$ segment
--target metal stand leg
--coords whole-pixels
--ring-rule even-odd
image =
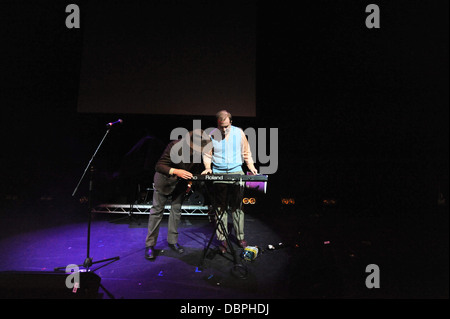
[[[214,208],[216,219],[216,226],[208,243],[203,252],[202,259],[200,263],[200,268],[205,268],[204,264],[206,256],[216,232],[219,227],[224,235],[225,239],[227,243],[231,254],[233,258],[234,265],[231,271],[233,275],[241,279],[246,279],[248,275],[248,271],[247,267],[239,262],[236,253],[232,244],[229,238],[227,230],[222,220],[223,214],[227,213],[227,210],[222,210],[218,215],[218,210]]]
[[[90,257],[90,246],[92,211],[93,182],[93,178],[94,168],[91,164],[93,161],[97,153],[110,131],[108,128],[98,146],[87,165],[79,181],[72,194],[73,197],[78,189],[88,170],[90,171],[89,192],[88,201],[88,219],[87,242],[87,256],[83,264],[77,266],[82,266],[86,268],[87,271],[90,271],[90,267],[94,264],[106,262],[109,264],[120,259],[120,257],[118,256],[94,262],[92,257]],[[57,267],[53,270],[58,271],[65,269],[67,267]],[[98,267],[98,269],[102,267]]]

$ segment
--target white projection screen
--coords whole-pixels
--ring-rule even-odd
[[[165,114],[180,115],[211,115],[221,108],[225,108],[236,116],[256,117],[255,77],[256,43],[256,1],[160,1],[114,1],[104,2],[90,1],[80,8],[81,24],[83,35],[83,48],[78,103],[78,112],[86,113]]]

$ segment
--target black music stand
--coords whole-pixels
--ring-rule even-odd
[[[214,198],[213,200],[213,208],[216,219],[216,225],[209,241],[203,252],[202,258],[200,262],[200,268],[205,268],[204,264],[207,253],[213,240],[219,226],[224,236],[233,259],[234,264],[231,271],[233,275],[241,279],[246,279],[248,274],[248,270],[246,266],[240,263],[239,262],[236,253],[232,244],[229,238],[227,229],[222,220],[223,214],[228,213],[228,209],[224,209],[219,214]],[[244,185],[242,181],[239,181],[240,191],[242,196],[244,189]],[[242,207],[242,200],[239,205],[240,210]],[[228,203],[228,192],[226,202]]]
[[[90,271],[90,267],[94,264],[107,262],[108,263],[93,270],[95,271],[111,263],[120,259],[120,257],[118,256],[94,262],[92,257],[90,257],[90,240],[92,213],[92,204],[93,178],[94,168],[91,164],[106,137],[110,131],[109,127],[106,132],[86,167],[83,174],[80,179],[72,194],[74,197],[89,168],[90,172],[89,190],[88,197],[88,220],[87,243],[87,256],[83,264],[76,265],[80,267],[82,266],[86,268],[86,271]],[[62,267],[58,267],[54,268],[54,271],[59,271],[66,268],[66,266]]]

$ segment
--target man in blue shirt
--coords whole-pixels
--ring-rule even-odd
[[[201,174],[244,174],[242,167],[244,162],[252,174],[257,174],[248,141],[242,129],[232,125],[232,115],[224,109],[216,114],[217,122],[217,128],[210,132],[210,136],[212,143],[212,147],[211,151],[203,154],[203,158],[205,169]],[[227,215],[226,211],[228,206],[231,208],[233,224],[240,247],[246,248],[247,244],[244,237],[244,213],[241,208],[242,195],[242,188],[234,182],[215,181],[213,185],[214,191],[214,205],[218,212],[218,216],[222,211],[222,221],[225,226],[227,225]],[[227,247],[226,238],[219,227],[216,234],[218,239],[222,243],[219,247],[222,253],[226,253]]]

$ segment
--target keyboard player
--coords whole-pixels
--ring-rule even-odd
[[[203,154],[203,160],[205,169],[201,174],[244,174],[242,166],[245,163],[248,169],[252,174],[256,175],[257,171],[255,167],[248,141],[242,129],[232,125],[232,115],[225,110],[221,110],[216,114],[217,124],[217,128],[210,132],[210,136],[212,143],[212,149],[208,152]],[[238,242],[240,247],[245,248],[247,245],[244,232],[244,214],[241,203],[243,197],[242,188],[234,182],[226,181],[213,181],[213,204],[216,210],[216,216],[220,216],[221,212],[226,212],[222,214],[222,221],[226,228],[228,218],[226,211],[228,206],[230,207],[233,224]],[[227,250],[227,243],[220,227],[218,227],[216,233],[217,238],[220,242],[219,249],[224,254]]]

